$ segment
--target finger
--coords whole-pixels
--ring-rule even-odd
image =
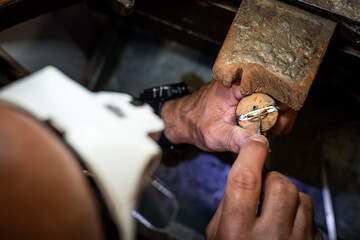
[[[241,148],[244,144],[248,138],[256,134],[255,130],[251,130],[243,129],[236,125],[226,124],[222,124],[218,132],[218,138],[216,139],[221,139],[220,143],[223,150],[230,151],[235,153],[239,153]]]
[[[280,134],[280,135],[284,135],[289,134],[292,130],[295,123],[295,121],[297,114],[296,114],[294,118],[290,120],[289,121],[289,122]]]
[[[298,190],[295,185],[290,182],[287,178],[279,173],[275,172],[269,172],[264,180],[263,191],[263,203],[261,215],[259,220],[259,224],[266,224],[270,222],[272,223],[272,231],[280,231],[286,236],[290,236],[292,229],[295,217],[297,210],[299,199],[299,195]]]
[[[279,106],[279,111],[283,112],[289,110],[287,109],[291,109],[285,104],[280,102],[277,102],[278,108]]]
[[[296,215],[293,228],[293,234],[294,236],[298,236],[301,234],[307,238],[305,239],[308,239],[313,236],[314,232],[314,213],[313,204],[311,198],[307,195],[303,193],[299,193],[299,204]]]
[[[209,151],[218,151],[216,152],[230,151],[238,154],[241,148],[248,138],[256,134],[255,130],[242,129],[235,123],[230,123],[225,119],[218,120],[214,117],[214,121],[219,123],[217,124],[212,124],[205,128],[203,132],[203,136],[206,136],[203,141],[202,146],[200,144],[198,147],[204,150]]]
[[[280,114],[277,120],[275,125],[274,126],[271,130],[271,135],[274,136],[278,136],[282,134],[284,130],[290,122],[290,121],[287,116],[285,116],[282,114]]]
[[[222,199],[213,217],[207,226],[205,230],[205,233],[206,239],[212,239],[216,234],[220,220],[221,214],[222,213],[223,199]]]
[[[269,145],[267,139],[261,135],[254,135],[247,140],[243,146],[239,154],[230,171],[224,196],[224,201],[221,221],[220,222],[221,225],[232,226],[237,226],[237,230],[240,231],[251,228],[256,218],[256,210],[261,191],[262,177],[261,175],[268,151],[268,147]]]
[[[271,130],[271,135],[283,135],[289,133],[293,127],[294,124],[297,116],[297,112],[289,108],[288,107],[286,111],[280,111],[278,119],[275,125]]]
[[[280,134],[284,129],[288,121],[286,117],[285,118],[280,114],[273,128],[272,127],[269,133],[270,136],[279,136]]]
[[[232,86],[231,89],[236,99],[240,100],[243,96],[240,91],[240,81],[235,82]]]
[[[228,101],[232,103],[235,99],[235,103],[237,106],[238,101],[243,97],[240,91],[240,86],[239,82],[235,82],[230,88],[226,87],[219,81],[214,80],[210,82],[210,88],[219,93],[219,94],[216,95],[223,96],[228,96],[226,97],[228,98],[224,99],[226,103]]]

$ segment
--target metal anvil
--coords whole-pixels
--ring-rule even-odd
[[[240,87],[242,95],[247,95],[255,92],[266,93],[295,110],[300,110],[304,102],[321,62],[336,25],[333,21],[326,19],[282,2],[271,0],[243,0],[233,22],[213,68],[213,78],[222,82],[226,87],[230,87],[235,81],[240,80]]]

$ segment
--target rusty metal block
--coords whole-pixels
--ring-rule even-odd
[[[241,93],[245,95],[257,92],[266,93],[296,110],[302,107],[325,52],[336,25],[334,22],[315,15],[284,3],[272,0],[244,0],[241,4],[213,68],[213,78],[222,82],[226,87],[230,87],[235,81],[240,79]]]
[[[338,15],[343,16],[353,21],[360,22],[360,1],[358,0],[348,0],[344,1],[334,0],[297,0],[301,3],[306,3],[310,5],[327,11]]]

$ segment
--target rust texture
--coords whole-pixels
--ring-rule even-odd
[[[241,4],[213,68],[213,78],[222,82],[226,87],[230,87],[236,80],[241,79],[241,93],[245,95],[257,92],[267,93],[279,101],[284,103],[296,110],[300,109],[304,102],[333,32],[336,24],[333,22],[284,3],[271,0],[244,0]]]
[[[360,22],[360,1],[358,0],[301,0],[301,1],[315,6],[337,14],[340,15],[344,16],[354,21]]]

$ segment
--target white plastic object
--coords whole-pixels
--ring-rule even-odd
[[[136,206],[139,188],[142,184],[144,175],[146,171],[152,172],[156,167],[161,155],[161,149],[147,134],[162,131],[164,126],[162,121],[154,114],[148,105],[140,106],[134,106],[130,103],[132,99],[129,95],[117,93],[108,93],[104,92],[96,93],[91,92],[66,76],[54,67],[47,67],[0,90],[0,100],[14,104],[30,113],[41,121],[49,121],[59,130],[65,133],[64,139],[77,153],[84,161],[99,187],[114,220],[121,233],[122,239],[134,239],[134,221],[132,215],[132,211]]]

